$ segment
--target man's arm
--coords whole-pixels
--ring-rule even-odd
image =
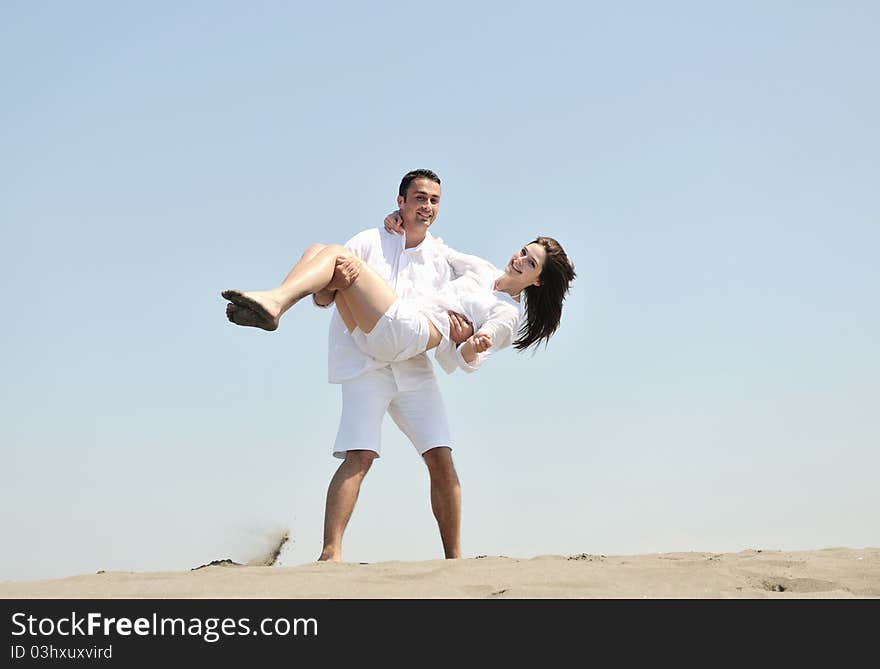
[[[312,295],[313,303],[320,308],[327,308],[334,303],[336,291],[332,290],[324,289]]]
[[[330,282],[324,289],[313,294],[313,300],[316,306],[324,308],[329,307],[335,300],[335,295],[338,290],[343,290],[347,288],[357,279],[360,268],[360,262],[357,258],[341,257],[337,257],[333,275]]]
[[[448,311],[449,327],[449,336],[451,341],[458,345],[462,344],[470,338],[474,333],[473,324],[463,315],[452,311]]]

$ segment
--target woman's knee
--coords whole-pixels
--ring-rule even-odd
[[[351,253],[346,247],[339,244],[329,244],[323,246],[322,252],[334,255],[335,256],[351,256]]]
[[[310,259],[320,254],[325,254],[334,257],[343,256],[350,257],[354,257],[347,248],[339,244],[332,244],[314,243],[306,249],[302,256],[303,259]]]
[[[305,250],[302,257],[312,257],[317,254],[321,252],[328,245],[321,243],[314,243]]]

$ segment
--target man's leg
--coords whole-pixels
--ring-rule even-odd
[[[410,440],[417,452],[421,454],[429,472],[431,507],[437,522],[446,558],[461,558],[460,534],[461,530],[461,487],[452,459],[451,451],[453,445],[442,396],[435,378],[413,390],[399,391],[389,405],[388,412],[398,427]]]
[[[381,434],[383,418],[396,388],[393,376],[388,368],[370,371],[340,385],[342,396],[342,410],[338,431],[331,451],[334,456],[344,459],[331,479],[327,492],[324,521],[323,548],[319,560],[338,561],[342,559],[342,538],[358,498],[362,482],[375,458],[379,457],[381,449]]]
[[[450,447],[436,447],[424,453],[423,458],[428,468],[430,476],[430,490],[431,506],[439,528],[446,558],[461,558],[460,538],[461,526],[461,486],[452,459]]]
[[[328,488],[325,510],[323,549],[318,561],[342,561],[342,537],[356,504],[362,482],[377,455],[374,451],[366,450],[347,451],[345,458],[332,478]]]

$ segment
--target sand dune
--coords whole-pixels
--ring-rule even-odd
[[[547,555],[530,558],[515,558],[499,556],[411,562],[351,563],[318,563],[289,567],[216,564],[185,572],[144,573],[108,572],[50,580],[0,583],[0,598],[305,598],[314,599],[545,598],[564,599],[577,598],[880,598],[880,548],[828,548],[808,551],[747,550],[736,553],[701,553],[693,552],[612,556],[583,554],[569,556]]]

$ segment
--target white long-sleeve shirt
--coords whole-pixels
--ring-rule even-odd
[[[491,354],[509,346],[515,338],[523,312],[521,304],[505,292],[493,290],[495,281],[504,272],[482,258],[449,249],[445,255],[456,277],[436,292],[418,299],[418,305],[439,330],[444,338],[435,350],[435,359],[448,374],[459,368],[467,372],[476,371]],[[478,354],[470,364],[463,359],[459,348],[449,338],[449,325],[447,309],[466,315],[473,325],[475,333],[489,334],[492,339],[492,347]]]
[[[424,241],[411,249],[405,249],[405,236],[390,233],[381,228],[363,230],[344,244],[353,254],[366,263],[386,281],[401,299],[413,299],[439,292],[442,287],[457,277],[448,256],[456,252],[428,232]],[[369,357],[358,348],[338,313],[334,310],[328,332],[328,379],[330,383],[344,383],[372,370],[389,366],[400,391],[413,390],[434,377],[433,365],[425,352],[400,362],[385,363]]]

